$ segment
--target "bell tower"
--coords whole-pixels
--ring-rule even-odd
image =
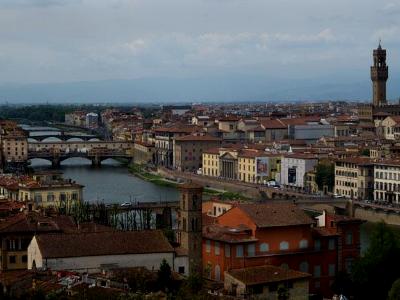
[[[181,247],[187,250],[188,256],[188,260],[189,274],[197,273],[201,275],[202,273],[202,199],[203,187],[193,183],[185,183],[180,186],[180,208],[178,224],[179,229],[178,236],[178,241]]]
[[[373,66],[371,66],[371,78],[373,85],[373,106],[377,107],[382,106],[387,104],[386,93],[386,82],[388,78],[388,67],[386,64],[386,49],[382,49],[380,41],[378,48],[373,50]]]

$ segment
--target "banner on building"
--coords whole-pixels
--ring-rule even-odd
[[[256,176],[263,177],[268,177],[269,175],[269,158],[267,157],[257,157],[256,160]]]

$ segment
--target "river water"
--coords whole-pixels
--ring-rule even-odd
[[[99,201],[103,201],[106,203],[121,203],[135,201],[145,202],[156,201],[174,201],[178,200],[178,191],[175,189],[156,185],[138,178],[130,174],[127,167],[116,161],[111,159],[103,161],[101,167],[92,167],[91,161],[83,158],[71,158],[61,163],[61,167],[57,170],[63,173],[64,178],[69,178],[85,186],[83,190],[83,194],[84,200],[92,202]],[[36,170],[53,170],[50,162],[40,159],[32,159],[31,166]]]

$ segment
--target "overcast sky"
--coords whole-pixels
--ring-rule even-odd
[[[0,0],[0,83],[62,82],[161,77],[176,77],[181,78],[216,75],[223,76],[233,74],[272,75],[283,78],[308,78],[349,76],[361,80],[368,79],[372,48],[376,47],[380,38],[388,52],[391,71],[399,69],[400,1],[388,0],[281,0],[277,1],[267,0]]]

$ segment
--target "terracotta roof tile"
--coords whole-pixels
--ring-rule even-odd
[[[173,252],[173,248],[160,230],[149,230],[147,231],[136,231],[124,232],[120,231],[110,232],[88,233],[68,234],[47,234],[35,236],[44,259],[45,258],[54,258],[73,257],[88,256],[111,255],[134,254],[156,253],[167,252]]]
[[[259,227],[291,226],[302,225],[309,225],[315,222],[305,213],[305,212],[293,204],[279,203],[270,203],[266,204],[239,204],[238,207],[240,209],[251,218],[254,223]]]
[[[229,274],[240,281],[248,285],[253,285],[271,283],[279,282],[283,281],[301,279],[305,279],[311,277],[310,274],[292,270],[291,269],[287,270],[283,268],[270,265],[263,265],[265,266],[250,267],[239,269],[234,269],[227,272]]]

